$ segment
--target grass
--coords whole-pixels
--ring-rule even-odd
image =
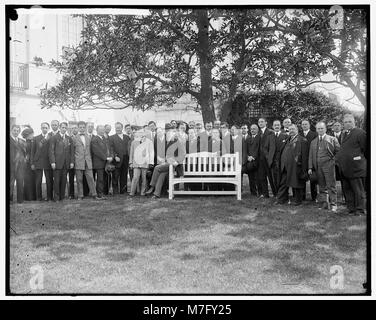
[[[319,211],[312,203],[301,207],[273,206],[272,200],[250,198],[247,192],[241,201],[236,201],[234,197],[178,197],[171,201],[167,199],[154,200],[137,197],[131,199],[118,196],[105,201],[84,200],[80,202],[68,200],[57,204],[32,202],[12,205],[10,212],[11,235],[10,240],[10,292],[19,294],[32,293],[190,293],[261,294],[276,293],[297,294],[326,293],[330,294],[355,293],[364,293],[363,284],[366,280],[366,217],[342,217],[326,212]],[[340,265],[344,271],[344,289],[330,289],[330,267]],[[30,289],[30,268],[37,265],[43,268],[43,289]]]

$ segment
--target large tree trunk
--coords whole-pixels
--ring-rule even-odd
[[[210,59],[209,36],[209,23],[208,14],[207,10],[197,10],[198,43],[197,49],[197,53],[199,58],[201,87],[200,96],[199,100],[202,112],[203,119],[204,123],[210,121],[215,121],[215,116],[213,100],[212,77],[212,67]]]
[[[227,99],[222,108],[220,120],[223,121],[227,121],[227,119],[232,110],[232,105],[236,96],[238,86],[240,81],[239,78],[239,74],[244,71],[245,67],[245,56],[246,54],[244,28],[244,23],[242,19],[239,23],[239,34],[241,37],[241,48],[239,54],[239,59],[236,64],[235,72],[232,76],[231,81],[229,87],[229,94]]]

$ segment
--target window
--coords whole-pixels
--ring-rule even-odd
[[[83,21],[81,17],[74,17],[71,15],[66,15],[62,16],[62,43],[63,47],[73,47],[77,46],[80,42],[81,38],[81,32],[83,28]]]

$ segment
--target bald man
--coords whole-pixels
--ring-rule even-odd
[[[311,176],[314,170],[317,174],[317,178],[319,187],[319,192],[318,201],[320,205],[320,209],[329,209],[333,212],[337,212],[337,195],[336,188],[335,165],[335,157],[338,152],[340,147],[337,138],[330,136],[326,134],[326,125],[323,121],[316,124],[316,129],[318,136],[311,142],[309,154],[308,174]]]
[[[348,214],[353,215],[360,215],[365,214],[366,203],[365,180],[367,176],[367,140],[366,133],[364,130],[355,127],[355,121],[354,116],[350,114],[346,114],[343,120],[344,126],[344,130],[340,149],[337,155],[337,160],[343,183],[345,198],[348,210]]]

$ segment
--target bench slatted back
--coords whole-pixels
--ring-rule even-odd
[[[214,156],[211,154],[195,154],[187,154],[183,163],[184,167],[184,176],[190,176],[201,175],[206,176],[210,175],[214,176],[227,175],[225,176],[237,175],[241,170],[239,162],[239,153],[231,154],[226,154],[222,156]]]

